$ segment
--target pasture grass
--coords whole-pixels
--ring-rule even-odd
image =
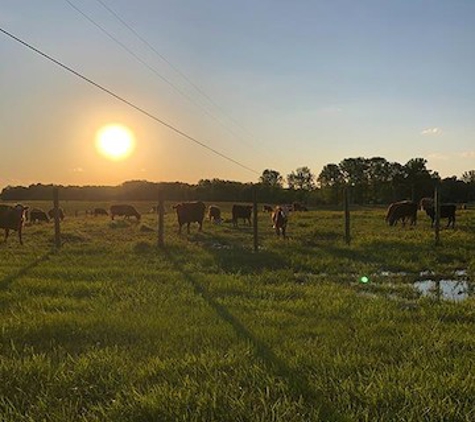
[[[95,205],[71,202],[64,206],[67,216],[61,226],[63,245],[59,251],[53,248],[53,225],[36,224],[25,227],[23,248],[13,235],[0,249],[0,420],[5,421],[319,421],[470,421],[475,419],[475,365],[474,298],[457,303],[419,297],[411,285],[427,270],[437,277],[453,277],[456,270],[466,270],[471,281],[475,270],[475,211],[460,211],[456,230],[441,230],[441,245],[435,246],[430,224],[421,214],[417,227],[386,227],[383,210],[357,209],[351,214],[352,244],[345,245],[343,212],[323,210],[292,214],[289,224],[289,240],[283,241],[274,235],[268,214],[259,214],[260,248],[257,254],[252,250],[252,227],[214,224],[207,221],[201,234],[192,226],[191,234],[178,235],[175,218],[167,206],[164,248],[157,248],[156,215],[145,213],[141,222],[87,216],[82,213],[75,217],[71,210],[91,208]],[[138,209],[144,213],[152,204],[139,202]],[[370,283],[359,283],[361,275],[369,276]],[[222,204],[227,218],[230,204]]]

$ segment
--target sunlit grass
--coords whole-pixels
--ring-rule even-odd
[[[69,202],[62,228],[64,246],[58,251],[53,250],[53,227],[49,223],[26,226],[24,247],[13,237],[0,246],[0,420],[5,421],[213,421],[406,420],[468,421],[475,419],[475,380],[471,369],[475,361],[475,347],[473,298],[457,304],[418,297],[411,284],[426,270],[441,276],[453,276],[455,270],[466,270],[471,281],[475,268],[475,214],[466,210],[453,230],[441,230],[441,243],[437,248],[427,220],[421,215],[416,228],[386,227],[383,210],[352,212],[352,245],[345,244],[343,214],[337,211],[315,211],[291,215],[288,241],[275,238],[268,215],[260,213],[260,251],[254,254],[251,227],[213,224],[206,222],[202,234],[193,225],[191,234],[178,236],[175,217],[169,210],[165,218],[165,249],[157,248],[157,215],[146,213],[153,203],[136,204],[144,214],[141,223],[119,220],[113,227],[108,217],[74,216],[74,209],[82,211],[95,205]],[[224,204],[225,219],[230,217],[230,204]],[[141,231],[141,225],[152,227],[155,231]],[[359,283],[362,275],[368,276],[369,283]]]

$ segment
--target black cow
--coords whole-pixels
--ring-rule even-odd
[[[64,212],[62,208],[58,208],[58,215],[60,220],[62,221],[64,218]],[[55,211],[54,207],[53,209],[48,210],[48,215],[50,219],[54,219]]]
[[[32,223],[44,221],[45,222],[49,222],[49,219],[47,214],[42,210],[37,208],[32,208],[27,214],[27,219]]]
[[[293,202],[292,206],[292,210],[295,211],[308,211],[308,208],[302,204],[298,202]]]
[[[450,227],[454,228],[456,216],[455,217],[456,208],[456,204],[441,204],[440,207],[440,218],[447,218],[448,220],[446,228]],[[431,227],[433,227],[435,223],[435,207],[425,207],[426,214],[431,218]]]
[[[271,207],[273,206],[268,205],[264,205],[263,207],[263,211],[266,212],[272,212],[275,210]]]
[[[9,231],[13,230],[18,232],[19,242],[23,246],[22,233],[23,224],[26,218],[25,214],[28,208],[20,204],[15,205],[17,206],[0,205],[0,228],[5,230],[5,234],[4,241],[6,242],[9,235]]]
[[[234,204],[232,208],[232,220],[234,227],[238,227],[238,219],[243,219],[243,220],[248,222],[249,225],[251,225],[251,214],[253,209],[253,205],[244,205]]]
[[[220,208],[215,205],[211,205],[208,210],[208,216],[210,221],[212,220],[214,223],[219,224],[220,224],[222,220],[221,217],[221,212]]]
[[[282,207],[276,207],[272,214],[272,218],[273,226],[276,232],[277,236],[278,236],[282,235],[285,240],[286,236],[286,231],[288,220],[288,215],[284,210]]]
[[[113,221],[115,216],[125,216],[123,217],[127,219],[132,216],[133,216],[138,220],[136,221],[140,221],[141,217],[141,216],[137,211],[132,205],[125,204],[122,204],[118,205],[112,205],[110,208],[110,212],[111,218]]]
[[[172,208],[176,210],[179,227],[178,233],[181,234],[182,226],[187,223],[187,233],[190,234],[190,224],[193,222],[197,222],[199,225],[199,231],[202,231],[202,226],[205,214],[206,207],[204,203],[200,201],[194,202],[185,202],[174,205]]]
[[[406,218],[410,220],[411,225],[416,225],[417,219],[417,212],[418,206],[415,202],[409,201],[399,201],[401,202],[392,203],[389,207],[387,211],[386,220],[389,225],[393,226],[397,224],[397,221],[401,220],[403,226],[405,226]]]

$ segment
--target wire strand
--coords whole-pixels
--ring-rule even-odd
[[[159,118],[149,112],[117,94],[77,71],[23,40],[4,29],[0,27],[0,32],[50,61],[79,78],[116,99],[164,126],[176,133],[222,158],[235,164],[242,168],[247,170],[255,174],[260,175],[257,171],[224,154],[200,141],[192,136]]]

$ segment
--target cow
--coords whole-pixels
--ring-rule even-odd
[[[271,218],[273,223],[273,227],[275,230],[278,237],[282,234],[282,235],[285,240],[286,236],[286,229],[288,221],[288,215],[282,207],[278,206],[279,207],[276,207],[272,214]]]
[[[456,204],[440,204],[440,218],[447,218],[448,220],[446,228],[450,227],[454,228],[456,216],[455,218]],[[426,207],[425,210],[426,214],[431,218],[431,227],[433,227],[435,223],[435,207]]]
[[[434,199],[430,197],[425,197],[420,200],[420,209],[423,210],[424,210],[429,207],[434,207]]]
[[[103,208],[94,208],[94,211],[93,209],[92,213],[95,217],[98,216],[103,215],[107,216],[109,215],[107,211]]]
[[[232,220],[234,227],[238,227],[238,219],[243,219],[244,221],[248,221],[248,224],[251,225],[251,214],[253,209],[253,205],[244,205],[234,204],[232,208]]]
[[[113,221],[115,216],[124,216],[125,220],[132,216],[134,216],[138,222],[139,220],[140,222],[141,216],[133,206],[128,204],[120,204],[118,205],[112,205],[110,208],[110,212],[111,218]]]
[[[274,211],[274,209],[269,205],[264,205],[263,207],[263,211],[266,212],[270,212],[270,213]]]
[[[27,214],[27,219],[32,223],[44,221],[45,222],[49,222],[49,219],[47,214],[42,210],[37,208],[32,208]]]
[[[216,224],[220,224],[222,220],[221,217],[221,212],[220,208],[215,205],[211,205],[208,210],[208,215],[210,222],[211,220]]]
[[[292,206],[292,210],[295,211],[308,211],[308,208],[300,203],[298,202],[293,202]]]
[[[4,205],[0,205],[0,228],[4,230],[5,233],[4,240],[6,242],[8,238],[10,229],[18,232],[19,241],[21,245],[23,245],[22,234],[22,230],[24,222],[26,218],[26,211],[29,209],[20,204],[14,206]]]
[[[62,208],[58,208],[58,215],[60,220],[63,221],[64,217],[64,212]],[[48,211],[48,215],[50,219],[54,219],[55,211],[55,209],[53,208]]]
[[[202,226],[205,214],[206,208],[205,204],[200,201],[194,202],[184,202],[174,205],[172,208],[176,210],[179,228],[178,233],[181,234],[182,226],[187,223],[187,233],[190,234],[190,224],[193,222],[197,222],[199,225],[199,231],[202,231]]]
[[[411,225],[416,225],[417,219],[417,212],[418,206],[415,202],[409,201],[399,201],[401,202],[392,203],[388,208],[386,218],[386,222],[391,226],[396,225],[398,220],[401,220],[403,226],[405,226],[406,218],[410,219]]]

